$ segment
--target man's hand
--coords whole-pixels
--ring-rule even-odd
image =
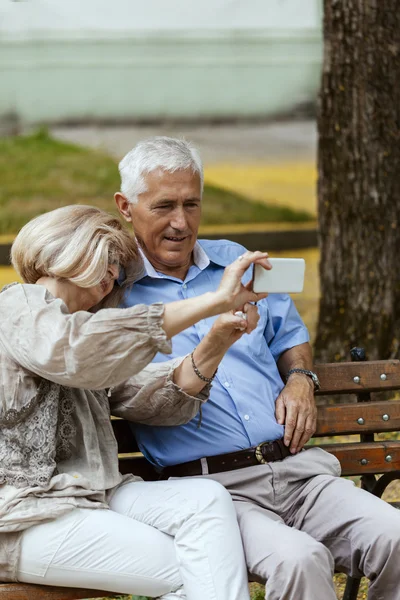
[[[314,397],[314,389],[313,382],[305,375],[293,373],[290,377],[286,385],[276,400],[276,416],[278,423],[285,426],[284,442],[286,446],[290,446],[290,450],[293,454],[300,451],[316,430],[316,422],[317,412]]]
[[[226,350],[246,333],[249,334],[256,328],[260,317],[259,316],[257,306],[247,303],[242,307],[242,311],[232,311],[224,313],[217,318],[210,330],[209,335],[213,340],[215,347],[219,346]]]

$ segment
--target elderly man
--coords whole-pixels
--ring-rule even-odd
[[[229,490],[234,499],[250,572],[266,582],[268,600],[332,600],[336,599],[332,579],[334,568],[356,576],[363,574],[371,580],[369,599],[399,600],[400,513],[384,502],[357,488],[350,481],[339,478],[340,466],[336,458],[318,448],[301,451],[315,429],[316,414],[313,393],[319,382],[312,370],[312,360],[307,331],[288,295],[274,294],[258,303],[260,318],[254,333],[243,337],[228,351],[213,379],[210,400],[203,408],[202,416],[182,426],[172,427],[135,426],[134,431],[141,450],[164,478],[202,476],[217,480]],[[225,266],[245,251],[233,242],[197,240],[201,211],[203,173],[199,153],[188,142],[164,137],[156,137],[139,143],[120,163],[121,189],[115,196],[120,213],[132,224],[143,255],[145,269],[125,299],[125,305],[178,300],[216,289]],[[173,356],[192,354],[192,366],[198,377],[208,381],[196,366],[196,346],[210,329],[213,319],[206,319],[173,338]],[[155,361],[165,361],[167,357],[159,354]]]

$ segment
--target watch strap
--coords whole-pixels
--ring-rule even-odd
[[[288,379],[291,374],[296,373],[303,374],[307,376],[312,380],[314,387],[314,391],[317,391],[320,387],[319,381],[317,375],[313,372],[312,371],[300,368],[293,368],[288,371],[286,375],[286,380]]]

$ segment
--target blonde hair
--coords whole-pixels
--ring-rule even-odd
[[[88,288],[99,284],[107,275],[109,264],[117,264],[130,274],[124,283],[123,289],[132,282],[134,275],[132,264],[137,266],[140,261],[135,240],[123,226],[119,219],[93,206],[79,205],[71,205],[45,213],[31,220],[19,232],[12,246],[11,253],[12,264],[24,282],[33,284],[40,278],[46,276],[67,280],[82,288]],[[114,286],[113,292],[102,302],[102,306],[116,306],[122,297],[124,290],[119,286]]]

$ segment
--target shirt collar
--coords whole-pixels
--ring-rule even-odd
[[[193,249],[193,256],[194,264],[201,270],[203,270],[210,265],[210,260],[206,252],[199,242],[197,240]]]
[[[227,267],[235,257],[227,256],[222,256],[207,245],[204,248],[201,241],[197,241],[194,246],[193,251],[193,258],[195,266],[202,271],[207,268],[210,263],[211,262],[222,267]],[[144,253],[140,246],[138,246],[140,257],[143,262],[140,270],[134,280],[134,283],[147,276],[157,279],[163,279],[164,277],[163,273],[158,273]],[[118,279],[119,285],[122,285],[126,276],[123,268],[122,267]]]
[[[226,252],[222,251],[221,245],[217,242],[215,243],[210,240],[201,240],[196,243],[206,255],[208,259],[208,264],[211,262],[219,266],[225,267],[232,263],[232,262],[237,256],[237,252],[232,253],[232,251]],[[230,248],[233,244],[228,243]],[[213,245],[217,249],[215,250],[213,249]]]
[[[164,276],[163,275],[157,272],[149,260],[148,260],[140,246],[139,247],[139,252],[142,258],[144,265],[144,272],[142,272],[136,280],[143,278],[144,276],[148,276],[152,278],[161,278]]]
[[[232,262],[232,258],[228,257],[223,257],[208,247],[206,248],[203,247],[201,241],[196,241],[193,251],[194,264],[201,270],[203,270],[209,266],[210,262],[212,262],[220,266],[226,267]],[[160,279],[164,278],[163,274],[156,271],[154,267],[145,255],[139,245],[139,252],[143,262],[143,268],[136,278],[135,282],[147,276]]]

